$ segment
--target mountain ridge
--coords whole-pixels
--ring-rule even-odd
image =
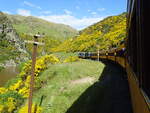
[[[38,49],[38,54],[39,56],[47,54],[51,52],[49,49],[52,47],[58,46],[59,44],[65,40],[75,36],[75,35],[79,32],[67,25],[59,24],[57,24],[50,22],[31,16],[27,17],[19,15],[11,15],[0,12],[0,54],[1,52],[0,58],[0,62],[2,65],[5,64],[6,61],[12,60],[17,63],[17,59],[23,61],[20,59],[27,58],[31,58],[32,52],[32,44],[28,44],[23,41],[28,40],[33,40],[33,35],[37,34],[39,32],[43,34],[44,33],[44,37],[38,40],[45,43],[45,45],[43,46],[39,46]]]
[[[61,52],[59,51],[68,52],[87,51],[97,51],[97,49],[101,50],[105,50],[110,49],[110,48],[119,46],[122,40],[123,41],[125,39],[126,35],[126,13],[124,13],[114,16],[110,16],[88,27],[80,31],[79,32],[79,36],[73,39],[66,40],[66,41],[57,47],[52,49],[53,52]]]
[[[60,24],[56,23],[47,21],[37,17],[31,16],[27,16],[27,17],[19,15],[11,15],[7,14],[7,16],[10,20],[11,21],[13,26],[17,31],[20,34],[36,34],[38,32],[44,33],[45,35],[53,38],[54,39],[62,40],[62,41],[67,39],[71,37],[73,37],[78,34],[78,31],[75,29],[69,26],[70,25]]]

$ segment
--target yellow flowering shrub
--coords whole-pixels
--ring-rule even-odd
[[[31,75],[28,75],[26,79],[27,80],[24,80],[23,84],[24,82],[24,87],[20,88],[18,92],[18,93],[23,95],[24,98],[27,98],[29,95],[29,91],[30,83]]]
[[[29,89],[31,76],[31,64],[32,64],[31,60],[27,62],[22,69],[21,73],[19,75],[19,79],[16,79],[16,81],[10,82],[7,88],[1,87],[0,88],[0,113],[11,113],[15,110],[16,110],[19,105],[22,104],[23,100],[29,96]],[[54,64],[59,62],[59,59],[53,55],[45,55],[47,56],[43,56],[37,59],[35,67],[35,83],[34,87],[37,89],[41,87],[41,83],[39,78],[38,75],[44,70],[48,67],[48,64]],[[27,113],[27,105],[23,107],[19,110],[19,113]],[[37,112],[35,113],[41,113],[42,108],[38,106],[37,108]],[[33,108],[34,110],[34,105]]]
[[[25,87],[24,87],[20,89],[18,93],[23,95],[24,98],[27,98],[29,95],[29,88]]]
[[[31,72],[31,65],[32,61],[30,60],[26,63],[25,64],[22,70],[19,75],[22,77],[25,75],[32,73]]]
[[[18,80],[18,82],[13,85],[9,87],[9,90],[18,90],[23,84],[22,80]]]
[[[81,60],[76,56],[71,56],[67,58],[64,60],[64,63],[71,62],[75,62]]]
[[[18,94],[18,92],[16,91],[10,90],[9,89],[6,93],[0,94],[0,113],[12,113],[16,110],[19,105],[20,107],[20,104],[22,104],[24,100],[23,99],[22,95]]]
[[[22,96],[26,98],[27,97],[28,97],[29,92],[29,88],[31,76],[30,77],[31,73],[31,62],[32,64],[31,60],[27,62],[24,66],[20,74],[20,76],[24,79],[21,81],[19,81],[15,84],[9,87],[11,88],[8,89],[13,90],[14,90],[18,89],[18,93],[24,95]],[[53,55],[46,55],[44,56],[43,56],[39,58],[36,60],[35,71],[35,82],[39,81],[37,75],[38,77],[39,73],[46,69],[50,63],[53,64],[60,62],[59,61],[59,59]],[[38,88],[40,84],[38,82],[37,86],[38,84],[37,88]]]
[[[0,113],[12,113],[16,108],[16,103],[14,98],[10,97],[9,97],[5,103],[4,102],[2,106],[0,103]]]
[[[12,112],[16,107],[15,99],[11,97],[9,97],[8,100],[7,104],[8,108],[8,112],[11,113],[12,113]]]
[[[1,105],[0,103],[0,113],[2,113],[4,110],[4,105]]]
[[[59,62],[59,59],[53,55],[46,55],[44,56],[43,56],[39,58],[36,60],[35,71],[35,75],[38,76],[41,71],[42,71],[48,67],[48,64],[51,64],[49,63],[54,64]],[[30,61],[28,62],[27,62],[23,68],[21,73],[20,74],[21,77],[23,77],[31,74],[31,63],[33,62]]]
[[[26,104],[26,105],[20,108],[18,113],[28,113],[28,104]],[[39,106],[37,106],[37,108],[36,113],[42,113],[42,108]],[[34,103],[32,106],[32,113],[34,113],[35,107]]]
[[[24,82],[25,87],[29,88],[30,87],[30,83],[31,75],[28,75],[25,81]]]
[[[3,94],[7,92],[9,90],[3,87],[0,87],[0,94]]]

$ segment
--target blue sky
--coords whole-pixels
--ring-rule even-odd
[[[35,16],[44,19],[48,21],[65,24],[69,25],[79,30],[84,28],[90,25],[99,21],[108,16],[115,15],[117,15],[121,13],[126,11],[126,5],[127,0],[0,0],[0,11],[2,11],[11,14],[17,14],[25,16]]]

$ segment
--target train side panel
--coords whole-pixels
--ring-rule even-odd
[[[148,105],[149,106],[147,101],[149,100],[147,99],[146,94],[145,96],[143,92],[142,94],[142,89],[139,88],[138,83],[136,77],[128,63],[126,65],[126,68],[128,76],[129,85],[131,94],[132,104],[134,112],[135,113],[150,113],[149,109]]]

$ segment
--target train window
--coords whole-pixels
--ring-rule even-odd
[[[139,81],[140,86],[148,96],[150,99],[150,73],[149,69],[150,61],[150,56],[148,50],[147,52],[148,45],[149,47],[150,38],[148,38],[149,34],[150,18],[148,14],[149,14],[150,8],[150,0],[135,0],[133,6],[131,2],[130,5],[132,5],[132,7],[130,6],[128,10],[128,31],[127,38],[128,36],[127,46],[127,50],[128,60]]]
[[[118,56],[121,57],[125,56],[124,55],[125,50],[122,50],[122,49],[116,52],[117,57]]]
[[[150,63],[150,56],[148,51],[147,50],[149,49],[147,49],[149,46],[150,39],[146,36],[149,36],[149,31],[150,33],[149,29],[150,23],[150,18],[148,14],[150,10],[150,1],[148,0],[141,0],[140,3],[141,4],[141,8],[140,8],[141,10],[139,11],[140,13],[139,17],[140,25],[139,27],[141,28],[140,31],[140,37],[141,35],[140,39],[141,45],[140,44],[141,48],[140,50],[141,52],[141,65],[142,69],[141,67],[142,71],[141,69],[142,76],[141,79],[142,83],[142,87],[144,90],[148,95],[150,98],[150,71],[149,67]]]
[[[139,75],[137,73],[138,69],[137,71],[137,64],[138,66],[137,61],[137,37],[136,30],[137,32],[137,28],[136,24],[137,26],[136,19],[136,7],[134,7],[132,14],[131,12],[132,17],[130,21],[130,25],[128,37],[129,39],[129,49],[128,47],[129,51],[129,54],[128,55],[130,60],[130,64],[132,67],[132,68],[136,75]]]

